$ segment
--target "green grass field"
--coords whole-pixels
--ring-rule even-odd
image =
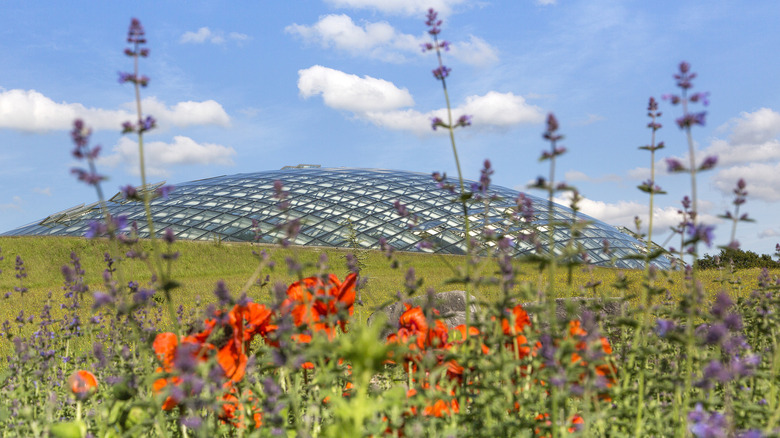
[[[295,258],[305,267],[304,276],[317,274],[317,261],[324,252],[329,259],[329,271],[343,278],[347,273],[345,256],[350,250],[339,248],[305,247],[283,247],[234,243],[179,241],[174,244],[174,249],[182,254],[173,265],[173,277],[182,285],[173,292],[175,306],[182,305],[188,312],[198,305],[215,301],[212,292],[217,281],[223,280],[234,295],[242,288],[258,265],[258,260],[251,252],[265,250],[275,263],[275,268],[262,271],[261,278],[269,277],[268,287],[252,286],[247,295],[259,302],[270,302],[271,286],[278,282],[286,284],[298,280],[288,270],[286,258]],[[14,268],[17,254],[22,257],[27,274],[23,285],[30,290],[23,296],[15,292],[0,307],[0,322],[14,319],[22,310],[26,316],[37,314],[51,290],[55,313],[63,296],[62,266],[70,262],[70,253],[75,252],[80,258],[86,281],[91,291],[105,290],[101,274],[105,268],[104,255],[109,249],[109,241],[67,237],[0,237],[0,247],[4,260],[0,261],[0,296],[20,285]],[[432,288],[437,292],[464,288],[457,284],[447,284],[455,276],[453,270],[464,262],[462,257],[412,253],[395,253],[401,267],[394,269],[384,254],[378,251],[367,251],[362,274],[370,279],[362,293],[364,307],[356,309],[358,321],[364,321],[371,312],[384,303],[395,300],[398,292],[404,293],[404,278],[408,267],[414,267],[418,278],[423,280],[422,291]],[[601,281],[601,286],[595,289],[595,295],[611,297],[634,296],[640,292],[642,272],[603,268],[586,269],[579,267],[573,269],[570,285],[566,269],[559,268],[555,289],[562,296],[594,296],[594,291],[583,287],[587,282]],[[745,294],[755,287],[759,269],[737,271],[731,278],[725,271],[703,271],[698,275],[710,295],[718,291],[718,280],[729,278],[742,281],[739,287]],[[517,285],[526,284],[531,291],[544,290],[547,278],[534,264],[518,263]],[[122,264],[124,278],[145,284],[150,278],[147,266],[139,260],[126,260]],[[683,287],[682,272],[672,272],[665,275],[661,274],[658,281],[664,283],[673,297],[679,297]],[[498,285],[486,284],[483,288],[471,292],[481,300],[493,302],[499,295]],[[487,278],[495,276],[496,264],[487,258],[478,266],[478,275]],[[625,275],[630,286],[622,292],[613,286],[619,275]],[[151,248],[150,242],[143,242],[147,248]]]

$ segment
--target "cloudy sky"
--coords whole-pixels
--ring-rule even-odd
[[[489,157],[495,169],[494,183],[520,190],[548,169],[536,160],[546,145],[541,137],[547,112],[556,113],[568,152],[558,163],[558,177],[578,187],[584,197],[583,211],[608,223],[633,227],[635,215],[647,222],[648,198],[635,187],[649,176],[650,156],[637,148],[650,142],[646,110],[648,98],[676,92],[673,76],[681,60],[688,60],[697,74],[693,91],[709,92],[709,102],[706,126],[694,128],[698,159],[717,154],[720,163],[699,178],[700,209],[705,220],[716,225],[717,245],[729,242],[730,225],[716,218],[730,208],[737,179],[746,178],[749,197],[743,209],[758,222],[739,226],[738,239],[746,249],[771,254],[780,238],[780,70],[780,33],[776,26],[780,3],[775,0],[732,1],[670,0],[509,0],[310,0],[251,2],[247,1],[31,2],[4,0],[0,8],[0,232],[40,220],[49,214],[96,199],[93,191],[73,178],[69,128],[78,116],[94,129],[93,142],[102,145],[101,172],[111,176],[104,187],[109,197],[122,185],[139,183],[135,139],[119,134],[121,122],[134,119],[133,88],[117,83],[118,72],[131,70],[131,60],[122,53],[131,16],[142,20],[152,55],[141,62],[141,72],[152,79],[142,94],[144,112],[157,118],[160,127],[147,136],[150,181],[174,183],[220,175],[273,169],[303,163],[334,167],[368,167],[457,174],[447,135],[430,129],[430,117],[442,116],[445,103],[440,83],[432,77],[436,56],[419,48],[429,40],[424,23],[427,7],[435,7],[444,21],[441,37],[452,44],[443,61],[452,71],[447,83],[455,115],[473,115],[473,125],[455,133],[466,178],[478,178],[482,161]],[[680,219],[676,212],[683,196],[691,192],[688,175],[663,173],[663,157],[687,158],[686,138],[674,123],[682,109],[661,100],[662,125],[657,137],[667,145],[657,156],[662,171],[656,182],[670,193],[656,200],[656,239]]]

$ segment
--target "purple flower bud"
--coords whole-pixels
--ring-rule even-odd
[[[155,194],[163,198],[163,199],[167,199],[169,195],[175,188],[175,186],[171,185],[163,185],[155,190]]]
[[[122,84],[126,82],[134,82],[135,80],[135,75],[134,75],[130,73],[122,72],[118,72],[119,77],[118,80],[119,83]]]
[[[703,241],[709,247],[711,247],[714,236],[714,226],[710,226],[702,224],[699,224],[695,226],[693,224],[689,223],[687,228],[688,234],[692,240],[697,241]]]
[[[146,42],[143,38],[145,32],[144,31],[143,27],[138,19],[132,17],[130,26],[128,32],[128,37],[127,41],[130,43],[135,43],[142,44]]]
[[[656,326],[655,331],[658,336],[664,338],[670,332],[674,330],[676,326],[674,320],[658,319],[656,322]]]
[[[680,103],[681,99],[679,96],[671,94],[664,94],[666,95],[662,95],[662,99],[670,101],[671,104],[676,105]]]
[[[460,116],[457,122],[456,126],[463,126],[463,127],[472,125],[471,124],[472,116],[470,115],[464,115]]]
[[[214,295],[218,298],[220,304],[224,305],[230,303],[232,299],[225,283],[221,280],[219,280],[214,291]]]
[[[687,169],[682,163],[680,160],[673,158],[667,158],[665,159],[667,166],[667,170],[672,173],[676,172],[680,172],[687,171]]]
[[[140,304],[145,303],[157,292],[153,289],[140,288],[133,295],[133,299],[135,303]]]
[[[176,238],[172,230],[169,227],[165,229],[163,239],[166,243],[171,244],[175,242]]]
[[[106,293],[97,291],[93,293],[93,301],[92,310],[96,310],[103,306],[113,303],[114,300],[112,296]]]
[[[448,127],[447,125],[443,123],[442,119],[438,117],[434,117],[430,119],[432,128],[434,131],[439,127]]]
[[[710,311],[712,315],[720,319],[724,318],[728,310],[734,303],[728,294],[724,292],[720,292],[717,296],[713,305]]]
[[[394,207],[399,216],[403,217],[404,218],[410,215],[405,205],[401,204],[397,199],[394,203]]]
[[[710,345],[719,344],[724,338],[726,336],[727,330],[724,324],[720,323],[717,323],[712,325],[706,333],[705,338],[705,342]]]
[[[139,131],[142,132],[150,130],[156,127],[156,121],[153,117],[149,116],[148,116],[143,120],[139,120]]]
[[[448,76],[451,70],[451,69],[443,65],[431,71],[436,79],[442,80]]]
[[[131,122],[127,121],[122,124],[122,133],[124,134],[132,132],[135,130],[135,127]]]
[[[714,168],[717,163],[719,157],[712,155],[711,156],[707,156],[700,166],[698,170],[700,171],[707,170]]]
[[[692,94],[689,98],[690,102],[697,103],[700,99],[701,101],[704,106],[708,106],[709,102],[708,97],[710,93],[708,92],[703,92],[699,93],[696,93]]]

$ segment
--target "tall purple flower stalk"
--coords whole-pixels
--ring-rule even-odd
[[[442,127],[448,130],[459,179],[460,191],[460,201],[463,209],[464,227],[464,237],[467,249],[467,253],[471,254],[473,245],[471,241],[470,226],[467,201],[470,196],[466,193],[454,135],[454,128],[468,126],[472,123],[471,116],[465,115],[461,116],[454,124],[446,80],[452,70],[445,66],[442,59],[442,50],[447,51],[450,45],[446,40],[439,41],[439,35],[441,31],[442,20],[438,19],[438,13],[431,7],[427,12],[425,24],[428,28],[428,33],[433,39],[433,43],[427,43],[422,46],[423,51],[435,51],[439,65],[432,71],[433,76],[441,82],[447,109],[447,123],[437,117],[432,118],[432,128]],[[470,298],[470,285],[467,283],[465,323],[467,334],[471,323]],[[471,263],[466,263],[466,278],[471,278]]]
[[[143,133],[156,127],[156,121],[152,116],[143,117],[140,92],[140,87],[146,87],[150,80],[147,76],[139,74],[139,58],[147,58],[150,52],[148,48],[142,46],[146,45],[145,30],[138,19],[133,18],[128,31],[127,42],[132,46],[124,50],[124,54],[133,58],[133,73],[119,72],[119,82],[124,83],[128,82],[134,84],[137,118],[137,124],[127,121],[122,124],[122,133],[137,133],[138,138],[139,162],[141,179],[142,197],[145,207],[150,239],[155,239],[155,231],[149,205],[151,194],[147,189],[143,137]]]
[[[696,180],[696,171],[708,170],[714,167],[717,162],[717,157],[707,157],[697,169],[694,143],[692,135],[692,127],[696,125],[704,126],[706,119],[706,111],[698,112],[691,112],[688,105],[701,102],[704,106],[709,105],[708,92],[689,94],[689,90],[693,88],[693,81],[698,75],[691,71],[690,64],[684,61],[679,64],[679,72],[674,75],[680,94],[668,94],[661,97],[675,105],[682,104],[683,116],[675,120],[677,124],[685,132],[688,145],[689,165],[687,169],[677,160],[672,159],[667,161],[670,171],[688,171],[691,175],[691,197],[692,201],[691,218],[692,226],[697,229],[698,217],[698,202]],[[693,253],[694,257],[697,255],[696,242],[693,242],[694,249]]]

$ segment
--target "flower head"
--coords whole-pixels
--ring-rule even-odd
[[[435,37],[441,31],[440,27],[443,21],[437,19],[438,13],[432,8],[430,8],[426,16],[426,24],[429,28],[428,33]]]
[[[79,400],[83,400],[87,398],[95,392],[96,392],[98,384],[96,377],[91,372],[84,370],[78,370],[71,375],[68,382],[69,387],[71,391]]]

